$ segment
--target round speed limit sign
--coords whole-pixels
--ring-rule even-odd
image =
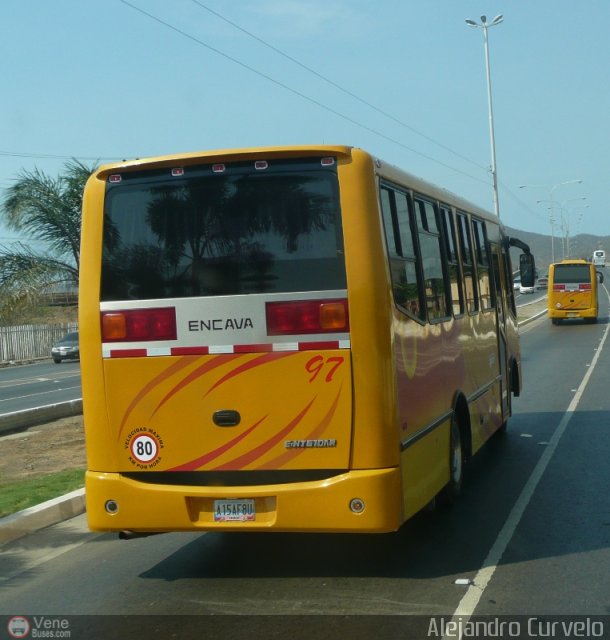
[[[134,459],[141,463],[148,463],[157,457],[159,448],[156,439],[150,436],[151,435],[142,434],[133,439],[130,446],[132,455]]]

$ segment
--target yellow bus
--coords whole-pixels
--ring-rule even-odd
[[[598,293],[598,282],[603,282],[603,276],[602,272],[597,272],[593,263],[579,259],[573,259],[551,264],[549,268],[548,297],[548,315],[551,319],[553,324],[558,324],[565,319],[583,318],[585,322],[593,323],[597,322],[599,312]]]
[[[89,178],[84,195],[79,312],[87,460],[86,491],[88,522],[92,530],[122,532],[123,538],[163,531],[246,531],[389,532],[439,495],[455,496],[462,485],[463,463],[508,421],[512,396],[521,393],[521,363],[509,247],[521,247],[523,281],[535,271],[527,246],[506,236],[497,218],[460,198],[349,146],[299,146],[217,151],[168,156],[103,166]]]

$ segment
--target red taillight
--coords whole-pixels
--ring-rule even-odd
[[[177,336],[175,307],[138,309],[102,312],[101,316],[102,336],[102,342],[117,342],[175,340]]]
[[[291,335],[329,333],[344,333],[349,331],[349,320],[347,300],[340,299],[338,300],[315,300],[276,302],[266,303],[266,311],[267,331],[268,335]]]
[[[580,283],[578,289],[579,287],[579,291],[590,291],[591,289],[592,288],[590,283]]]
[[[559,291],[557,292],[564,291],[565,291],[566,287],[565,284],[554,284],[553,287],[553,291]]]

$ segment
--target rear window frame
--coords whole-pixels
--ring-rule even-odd
[[[186,167],[173,175],[170,168],[112,174],[115,179],[107,181],[104,214],[105,223],[100,296],[102,301],[163,299],[194,297],[210,297],[256,293],[285,293],[347,289],[347,280],[340,194],[336,160],[331,164],[322,164],[322,157],[269,161],[265,170],[256,169],[254,160],[222,164],[222,171],[215,171],[216,162]],[[209,188],[216,181],[225,181],[227,192],[224,203],[218,199],[218,211],[212,221],[216,226],[211,233],[221,228],[216,237],[222,242],[221,233],[248,227],[249,219],[241,213],[242,199],[247,203],[247,195],[237,190],[242,183],[256,194],[257,181],[276,178],[288,180],[292,175],[296,180],[292,193],[287,188],[279,210],[265,209],[273,204],[273,199],[261,184],[261,201],[254,205],[262,227],[257,231],[248,230],[243,237],[251,243],[253,253],[227,253],[216,257],[199,253],[198,260],[187,254],[182,265],[175,264],[174,271],[199,268],[207,267],[214,270],[239,272],[227,289],[211,292],[204,282],[206,275],[191,275],[193,289],[197,283],[201,290],[183,291],[189,286],[185,276],[179,287],[167,277],[144,293],[125,280],[123,273],[130,270],[117,257],[121,252],[109,248],[120,232],[111,230],[108,221],[119,217],[117,200],[128,190],[135,194],[134,188],[142,188],[142,211],[137,212],[140,219],[149,215],[146,210],[153,185],[159,187],[160,201],[167,195],[169,213],[173,204],[179,207],[180,197],[172,203],[172,194],[180,195],[179,189]],[[145,243],[125,243],[121,250],[137,268],[138,258],[130,248],[149,252],[150,266],[142,262],[141,268],[161,269],[161,265],[172,266],[167,257],[172,247],[158,235],[158,242],[150,242],[151,224],[147,221],[148,229],[143,225]],[[185,239],[176,240],[177,251],[181,252],[193,238],[210,243],[198,229],[189,237],[190,219],[186,213],[182,222]],[[301,211],[289,208],[299,203],[299,179],[306,188],[309,178],[318,180],[311,191],[303,190]],[[271,271],[270,282],[256,281],[256,270],[264,270],[265,266]],[[249,284],[238,283],[243,272],[251,271]],[[233,240],[241,250],[240,236],[236,235],[224,241],[227,247]],[[207,209],[197,224],[205,225],[205,214],[212,216]],[[237,211],[232,219],[227,218],[226,212]],[[291,278],[305,282],[293,285],[289,282]],[[277,214],[277,227],[273,228],[273,214]],[[308,258],[308,251],[321,254]],[[231,206],[231,196],[236,197],[236,205]],[[307,224],[312,226],[304,231],[299,227]],[[260,253],[255,253],[258,243],[262,247]],[[318,260],[326,262],[315,269]],[[296,219],[289,218],[293,210]],[[283,250],[278,244],[285,241]]]

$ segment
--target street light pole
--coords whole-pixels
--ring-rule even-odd
[[[549,194],[549,201],[551,204],[550,210],[551,210],[550,220],[551,228],[551,245],[552,263],[555,263],[554,240],[554,208],[555,204],[554,199],[554,193],[557,188],[564,185],[574,184],[578,184],[582,183],[582,179],[574,179],[572,180],[564,181],[553,185],[550,189],[545,185],[519,185],[519,189],[528,188],[541,188],[547,190]]]
[[[481,17],[481,24],[471,20],[465,20],[466,24],[474,28],[482,28],[484,36],[484,45],[486,68],[489,125],[491,149],[491,167],[494,210],[496,216],[500,217],[496,159],[496,154],[493,114],[490,64],[488,34],[489,28],[498,24],[504,20],[502,15],[496,16],[489,24],[485,15]]]
[[[562,237],[562,258],[564,259],[569,258],[569,211],[567,205],[569,202],[585,200],[588,198],[584,196],[565,200],[561,203],[556,203],[552,196],[556,187],[565,183],[560,183],[560,185],[555,185],[551,191],[551,199],[547,200],[537,200],[537,204],[544,203],[550,203],[551,218],[553,218],[555,206],[557,204],[560,212],[560,217]],[[578,181],[568,181],[568,183],[573,182],[583,182],[580,180]],[[552,250],[553,255],[554,257],[554,250]]]

